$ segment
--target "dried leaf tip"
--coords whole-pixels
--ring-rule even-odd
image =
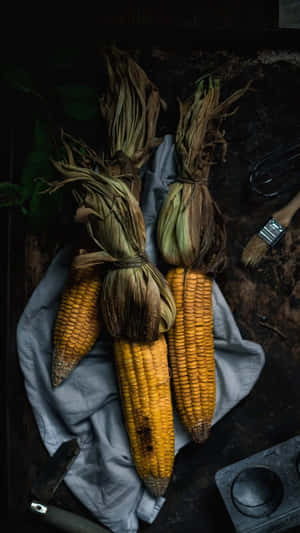
[[[104,58],[106,66],[108,79],[108,86],[101,96],[99,101],[101,114],[107,125],[108,131],[107,155],[108,159],[114,158],[117,152],[122,152],[139,168],[145,163],[154,148],[160,144],[161,140],[156,137],[156,130],[160,109],[165,107],[165,103],[161,100],[158,89],[150,80],[142,68],[131,58],[129,54],[114,47],[104,49]]]
[[[248,89],[251,82],[243,89],[237,91],[224,101],[220,103],[220,81],[209,76],[198,80],[195,93],[184,101],[179,101],[179,119],[176,135],[176,148],[180,167],[178,180],[170,186],[169,192],[162,206],[159,217],[157,231],[158,245],[165,261],[172,265],[197,268],[208,274],[214,275],[225,267],[226,261],[226,233],[225,224],[221,213],[208,188],[208,182],[211,166],[219,160],[224,161],[227,150],[227,144],[221,125],[230,108]]]

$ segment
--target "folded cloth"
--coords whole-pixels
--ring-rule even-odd
[[[19,321],[17,332],[17,342],[20,365],[24,376],[26,390],[43,443],[52,455],[62,442],[71,438],[77,438],[81,451],[65,478],[67,486],[98,520],[116,533],[136,533],[140,519],[149,523],[154,521],[165,500],[162,496],[156,499],[147,492],[137,474],[131,456],[128,438],[123,421],[113,363],[113,352],[112,339],[107,335],[102,335],[91,351],[72,372],[65,382],[53,390],[51,385],[50,374],[52,351],[52,331],[62,290],[67,277],[72,255],[71,248],[67,247],[60,250],[50,265],[45,275],[33,293]],[[243,398],[248,394],[258,378],[264,363],[264,352],[258,344],[242,338],[232,314],[216,282],[213,282],[213,305],[217,395],[213,424],[219,420]],[[155,230],[157,215],[169,185],[176,177],[176,165],[173,137],[168,135],[157,149],[149,166],[142,173],[143,186],[141,203],[147,228],[147,253],[152,261],[158,263],[155,241]],[[175,442],[176,452],[191,440],[175,414]]]

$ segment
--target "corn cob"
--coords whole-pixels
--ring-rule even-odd
[[[124,416],[134,462],[139,475],[150,492],[157,497],[164,494],[171,476],[174,460],[174,438],[173,415],[170,386],[170,380],[167,355],[167,344],[163,333],[154,343],[143,343],[133,342],[123,339],[116,339],[114,345],[116,367]]]
[[[69,278],[63,291],[60,306],[57,315],[54,329],[53,338],[54,348],[52,360],[52,385],[55,387],[65,380],[70,373],[85,355],[90,351],[97,339],[100,332],[101,325],[99,317],[99,310],[98,299],[101,283],[98,267],[93,266],[85,269],[76,269],[72,264]]]
[[[174,326],[168,331],[169,356],[172,378],[172,383],[177,410],[184,425],[196,442],[202,442],[208,438],[215,407],[215,395],[216,389],[213,332],[212,287],[212,280],[198,270],[179,268],[170,268],[167,279],[174,297],[176,305],[176,317]]]

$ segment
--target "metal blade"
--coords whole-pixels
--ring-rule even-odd
[[[48,503],[51,499],[59,485],[62,481],[71,465],[80,452],[80,449],[76,439],[72,439],[61,444],[54,454],[50,458],[38,476],[31,489],[31,494],[41,502]]]

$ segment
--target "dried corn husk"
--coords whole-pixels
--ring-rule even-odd
[[[82,268],[95,264],[103,264],[106,268],[101,295],[101,303],[103,319],[110,334],[114,337],[125,337],[132,341],[151,342],[157,339],[160,333],[167,331],[175,320],[175,303],[167,283],[163,276],[145,256],[145,227],[142,213],[138,203],[140,190],[139,169],[149,156],[154,146],[162,141],[154,136],[161,102],[157,88],[152,84],[143,71],[126,53],[114,48],[107,48],[104,54],[108,75],[108,88],[100,100],[100,109],[108,128],[109,147],[106,154],[100,158],[81,141],[77,141],[70,136],[63,136],[62,140],[66,155],[65,160],[52,162],[64,179],[52,186],[51,191],[68,183],[72,184],[73,192],[78,204],[78,208],[75,219],[85,224],[90,241],[89,248],[90,253],[78,258],[77,267]]]
[[[114,337],[123,337],[139,341],[150,342],[157,339],[160,333],[168,331],[175,319],[175,303],[167,282],[160,272],[145,256],[145,242],[146,234],[143,216],[137,201],[124,182],[120,179],[108,177],[100,172],[87,168],[78,167],[72,163],[74,159],[68,146],[69,161],[52,161],[55,167],[63,177],[62,181],[52,182],[48,191],[52,192],[69,183],[73,186],[73,192],[78,204],[77,219],[85,224],[90,240],[92,252],[77,256],[76,267],[82,268],[97,264],[106,265],[101,294],[101,304],[103,319],[110,334]]]
[[[176,135],[176,145],[179,161],[181,165],[181,174],[175,183],[170,186],[169,192],[162,206],[158,222],[157,237],[160,250],[165,261],[172,265],[197,268],[206,273],[214,274],[222,269],[225,264],[226,234],[224,221],[220,211],[208,188],[208,179],[211,165],[215,163],[217,158],[216,151],[217,146],[221,147],[220,160],[225,160],[227,145],[224,135],[220,128],[223,120],[228,115],[227,110],[248,90],[250,83],[244,88],[237,91],[220,104],[220,87],[218,81],[209,78],[209,84],[207,89],[205,80],[201,80],[193,96],[183,102],[179,101],[180,111],[180,117]]]
[[[107,126],[107,147],[103,157],[108,174],[113,177],[119,174],[129,187],[134,196],[139,200],[141,185],[139,177],[139,169],[149,157],[154,147],[158,146],[162,139],[156,137],[156,127],[161,106],[165,108],[165,103],[161,100],[158,89],[149,79],[141,67],[131,58],[129,54],[114,47],[106,47],[103,55],[107,71],[108,83],[105,91],[99,100],[101,114]]]
[[[129,54],[114,47],[104,49],[104,56],[108,77],[108,85],[107,89],[100,98],[100,111],[108,127],[108,136],[107,159],[113,159],[119,151],[126,156],[139,168],[144,164],[154,147],[160,145],[161,139],[156,138],[156,127],[161,105],[165,108],[165,103],[161,100],[158,89],[149,79],[141,67],[131,58]]]

